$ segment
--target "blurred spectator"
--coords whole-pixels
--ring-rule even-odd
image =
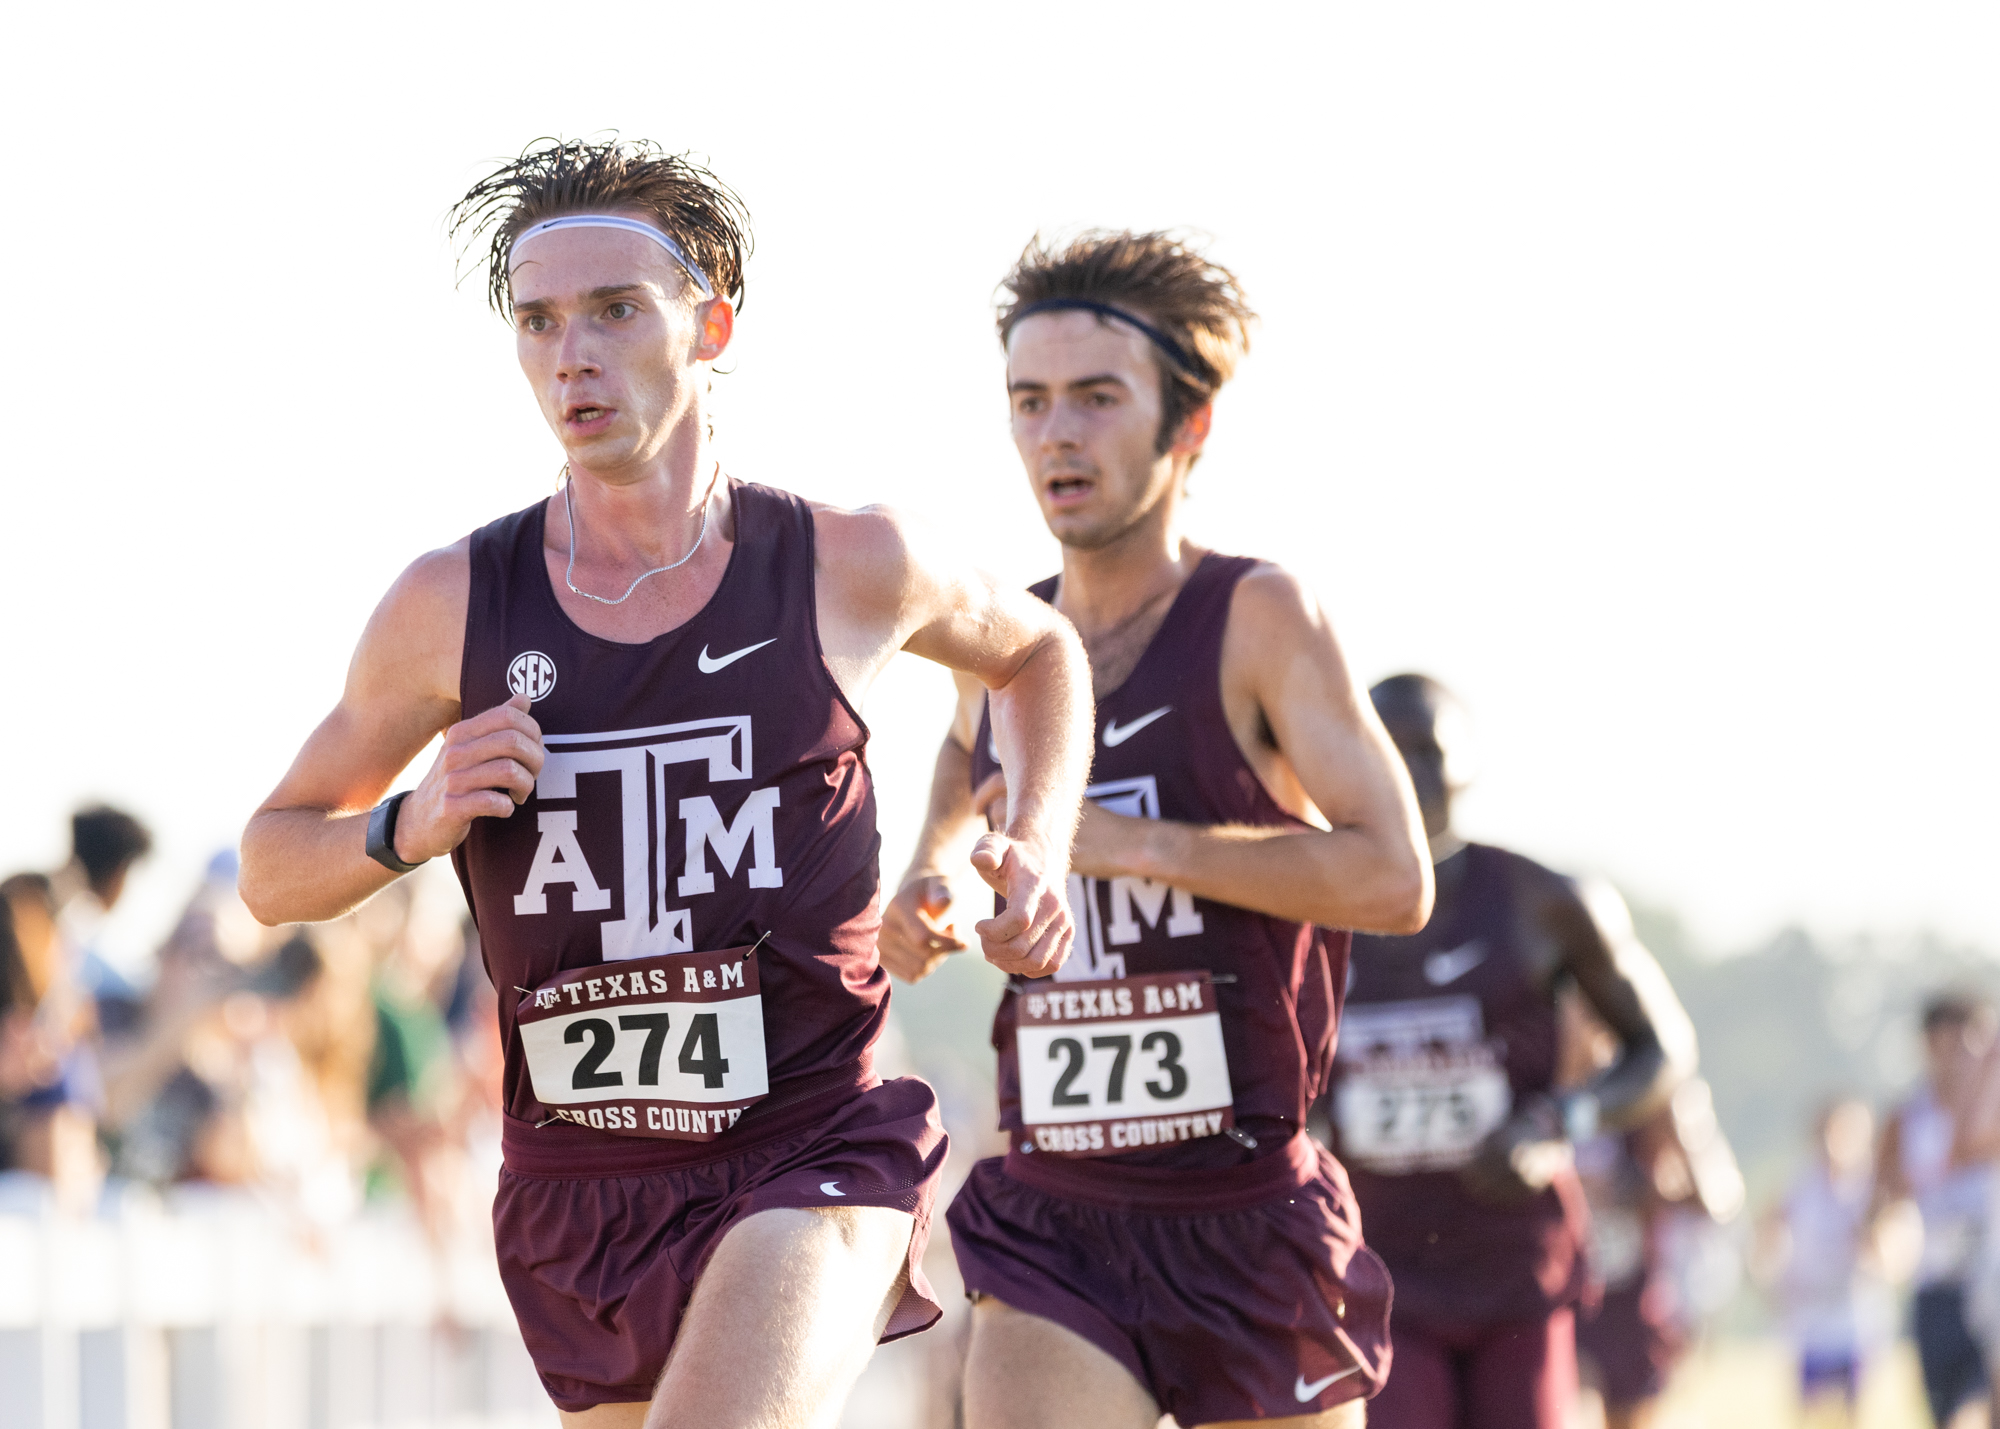
[[[94,1200],[102,1170],[95,1137],[103,1090],[95,1047],[95,1006],[79,981],[58,927],[58,899],[50,878],[29,872],[0,881],[0,905],[4,905],[13,972],[3,1036],[0,1130],[6,1141],[6,1167],[47,1178],[64,1207],[80,1211]]]
[[[1969,993],[1943,993],[1928,1000],[1921,1015],[1926,1079],[1886,1120],[1879,1153],[1874,1208],[1878,1216],[1904,1202],[1913,1203],[1923,1225],[1912,1325],[1929,1409],[1936,1425],[1948,1425],[1962,1406],[1987,1397],[1987,1373],[1983,1351],[1968,1322],[1968,1280],[1981,1248],[1993,1185],[1989,1165],[1953,1159],[1957,1120],[1977,1089],[1979,1062],[1994,1042],[1994,1011],[1984,997]]]
[[[136,1005],[137,997],[129,983],[103,956],[97,945],[103,921],[121,899],[131,868],[152,850],[152,834],[134,816],[112,807],[101,805],[79,811],[71,819],[72,853],[69,862],[53,876],[52,885],[58,907],[62,938],[76,964],[75,975],[82,989],[96,1001],[121,1005],[108,1011],[107,1021],[115,1025],[125,1006]]]
[[[365,989],[366,954],[357,950],[337,961],[362,969],[343,979],[319,950],[321,941],[338,941],[343,924],[266,931],[249,915],[236,894],[234,853],[216,856],[159,954],[153,985],[131,1027],[107,1041],[108,1085],[119,1172],[160,1185],[196,1183],[253,1192],[310,1228],[349,1215],[356,1202],[353,1167],[361,1152],[361,1086],[373,1033]]]
[[[1864,1102],[1845,1098],[1829,1105],[1816,1120],[1813,1162],[1797,1178],[1782,1203],[1761,1225],[1752,1269],[1779,1304],[1799,1354],[1801,1395],[1809,1416],[1826,1423],[1853,1424],[1863,1371],[1872,1353],[1888,1339],[1893,1318],[1886,1277],[1871,1232],[1873,1114]]]
[[[374,1049],[367,1075],[367,1119],[387,1153],[372,1167],[368,1193],[377,1196],[399,1190],[410,1198],[434,1246],[440,1251],[486,1212],[468,1200],[467,1142],[476,1121],[493,1115],[477,1082],[467,1076],[468,1059],[498,1053],[467,1024],[474,1016],[497,1027],[483,969],[472,954],[473,943],[456,886],[441,879],[405,879],[385,889],[354,915],[375,955],[371,992],[374,1020]]]

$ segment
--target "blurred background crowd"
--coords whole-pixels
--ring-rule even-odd
[[[1785,1399],[1812,1423],[1987,1423],[1989,1354],[2000,1347],[2000,1234],[1993,1228],[1993,1161],[2000,1156],[2000,1079],[1986,959],[1930,941],[1823,947],[1795,930],[1728,959],[1698,953],[1671,917],[1639,907],[1638,924],[1689,1008],[1701,1037],[1703,1070],[1649,1126],[1579,1145],[1576,1165],[1591,1203],[1596,1287],[1578,1336],[1595,1420],[1617,1426],[1750,1420],[1697,1414],[1692,1396],[1741,1392],[1744,1346],[1787,1359]],[[234,854],[218,853],[145,966],[118,966],[99,936],[152,838],[139,818],[101,805],[74,814],[67,863],[0,880],[0,1214],[75,1221],[112,1217],[142,1196],[171,1214],[253,1208],[304,1253],[336,1243],[340,1227],[387,1208],[414,1224],[438,1263],[483,1248],[498,1150],[500,1056],[491,988],[456,885],[441,867],[401,881],[345,919],[313,927],[262,928],[236,897]],[[959,1170],[992,1149],[991,1062],[983,1037],[996,986],[989,969],[963,958],[928,983],[898,990],[886,1063],[938,1084]],[[884,1358],[892,1383],[865,1384],[847,1423],[950,1424],[956,1327]],[[1615,1053],[1615,1042],[1574,995],[1565,1000],[1566,1078],[1580,1084]],[[948,1253],[929,1267],[947,1294],[957,1289]]]
[[[42,1198],[67,1215],[89,1215],[112,1193],[151,1187],[173,1205],[207,1194],[250,1198],[309,1240],[380,1200],[406,1202],[440,1246],[484,1224],[487,1207],[478,1188],[498,1165],[499,1053],[493,1003],[471,924],[447,871],[401,881],[348,917],[325,925],[272,929],[257,924],[237,897],[234,851],[218,852],[147,967],[119,969],[99,947],[99,931],[153,842],[145,824],[123,810],[97,805],[73,815],[70,860],[56,870],[17,872],[0,883],[0,1156],[15,1203]]]

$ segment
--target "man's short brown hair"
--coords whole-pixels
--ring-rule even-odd
[[[1003,349],[1025,310],[1044,302],[1067,299],[1096,303],[1131,312],[1160,330],[1178,349],[1178,361],[1161,351],[1154,353],[1162,374],[1162,420],[1155,449],[1164,456],[1188,416],[1213,399],[1249,348],[1249,327],[1257,320],[1232,272],[1208,259],[1189,239],[1165,231],[1140,233],[1093,229],[1060,241],[1036,234],[1002,284],[996,324]]]
[[[572,214],[637,210],[651,216],[706,274],[716,294],[729,297],[739,310],[744,306],[744,265],[752,247],[749,214],[740,197],[706,169],[649,141],[613,138],[597,140],[538,139],[467,192],[448,214],[450,236],[472,248],[484,245],[489,303],[503,315],[512,309],[508,258],[515,240],[527,228],[546,219]]]

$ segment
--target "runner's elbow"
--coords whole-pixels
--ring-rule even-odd
[[[1428,922],[1433,906],[1434,886],[1428,864],[1415,856],[1392,859],[1372,879],[1370,917],[1366,923],[1356,923],[1369,931],[1395,935],[1408,935],[1421,931]]]
[[[247,909],[260,924],[271,927],[302,920],[291,907],[293,900],[286,897],[286,892],[267,867],[268,860],[252,855],[250,840],[246,835],[238,878],[238,894]]]
[[[323,916],[302,906],[309,891],[285,876],[287,862],[281,846],[278,811],[263,809],[249,821],[240,842],[237,894],[255,920],[267,927],[316,920]]]

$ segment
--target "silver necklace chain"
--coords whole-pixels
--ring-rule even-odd
[[[704,497],[701,524],[695,541],[686,554],[672,563],[648,570],[635,577],[624,594],[615,599],[605,598],[580,589],[574,584],[573,575],[577,537],[577,529],[570,492],[573,479],[567,463],[564,464],[562,485],[568,529],[568,560],[565,573],[565,583],[573,594],[600,604],[615,606],[624,603],[644,580],[654,575],[669,572],[687,563],[702,546],[709,523],[710,506],[715,485],[720,475],[719,462]]]

